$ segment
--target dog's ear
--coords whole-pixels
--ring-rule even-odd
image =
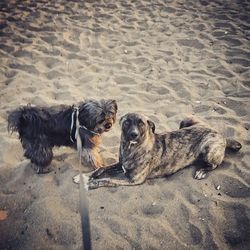
[[[115,110],[116,113],[118,109],[118,108],[116,100],[112,100],[111,103],[112,107],[113,106]]]
[[[152,120],[147,120],[147,122],[150,128],[151,128],[153,133],[155,132],[155,126],[154,122],[150,121]]]
[[[119,123],[120,126],[122,126],[123,122],[127,119],[127,115],[125,115],[121,117]]]
[[[118,109],[118,108],[116,100],[109,99],[107,100],[101,100],[104,101],[104,102],[107,106],[108,107],[112,109],[116,114]]]

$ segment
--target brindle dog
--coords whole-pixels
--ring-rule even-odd
[[[130,113],[121,118],[120,123],[122,127],[119,162],[117,164],[104,168],[96,170],[87,176],[88,180],[88,188],[92,189],[100,187],[112,187],[122,185],[135,185],[142,184],[148,178],[160,177],[173,174],[179,170],[184,168],[191,164],[198,159],[202,159],[206,166],[196,171],[194,178],[198,179],[202,179],[206,177],[207,172],[213,170],[221,164],[224,158],[226,149],[228,148],[234,151],[240,150],[241,144],[234,140],[224,138],[220,133],[201,122],[192,118],[184,120],[180,123],[180,129],[175,131],[162,134],[155,134],[155,124],[142,115],[134,113]],[[105,174],[110,177],[112,173],[119,171],[123,170],[125,174],[122,179],[116,177],[112,178],[99,178]],[[73,181],[77,182],[80,181],[76,179]]]

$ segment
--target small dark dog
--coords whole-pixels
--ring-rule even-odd
[[[80,125],[79,132],[82,143],[83,151],[82,155],[86,163],[96,169],[103,166],[101,158],[97,149],[97,147],[100,142],[100,137],[102,133],[110,130],[116,118],[117,108],[116,100],[107,100],[95,101],[91,100],[79,104],[78,106],[68,106],[64,105],[48,107],[43,107],[23,106],[11,112],[8,117],[8,131],[17,131],[24,150],[24,156],[31,160],[37,167],[38,173],[45,172],[47,166],[51,163],[53,156],[52,148],[55,146],[67,146],[76,148],[76,124],[78,120]]]
[[[200,158],[207,166],[196,171],[195,178],[200,179],[205,178],[207,172],[214,169],[221,164],[224,158],[226,147],[235,151],[240,150],[241,144],[234,140],[230,139],[225,139],[221,134],[204,124],[193,119],[187,119],[182,121],[180,125],[180,129],[175,131],[163,134],[155,134],[155,124],[143,116],[135,113],[130,113],[121,118],[122,131],[120,147],[120,154],[119,163],[105,168],[99,169],[87,175],[87,184],[89,189],[92,189],[105,186],[134,185],[142,184],[148,178],[153,178],[160,177],[172,174],[185,167],[191,164],[196,160]],[[111,175],[123,170],[126,175],[119,179],[117,177],[110,178]],[[78,184],[79,178],[73,179]],[[109,178],[99,178],[103,175]]]

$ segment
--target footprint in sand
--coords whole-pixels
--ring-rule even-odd
[[[163,206],[152,203],[152,204],[147,205],[142,208],[142,213],[147,216],[152,217],[156,217],[160,215],[164,212],[164,208]]]

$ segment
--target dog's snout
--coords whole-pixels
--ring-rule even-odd
[[[136,131],[132,131],[130,134],[130,139],[133,139],[131,140],[135,139],[137,139],[135,138],[139,135],[138,134]]]
[[[104,125],[106,126],[105,127],[106,129],[110,129],[112,127],[112,123],[108,123]]]

